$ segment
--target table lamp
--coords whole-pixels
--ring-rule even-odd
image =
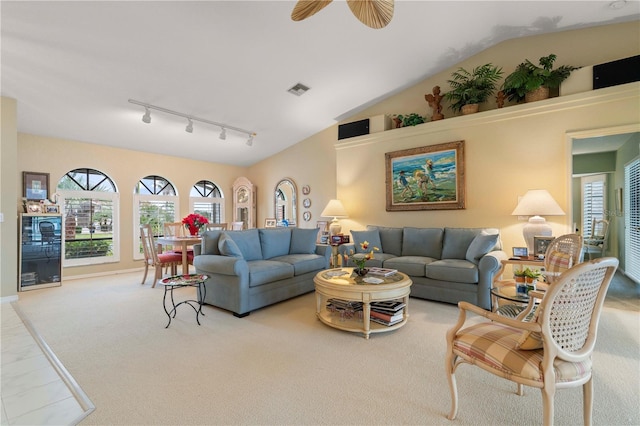
[[[332,199],[328,203],[322,212],[320,216],[327,217],[333,217],[329,228],[330,232],[330,235],[335,235],[341,233],[341,226],[339,222],[338,218],[347,218],[348,216],[346,211],[340,200]]]
[[[534,253],[534,249],[533,244],[534,240],[534,236],[552,236],[552,228],[542,216],[557,215],[565,215],[565,213],[547,190],[535,189],[537,190],[530,190],[521,198],[511,215],[518,216],[530,216],[528,223],[523,228],[523,235],[529,251],[529,253]]]

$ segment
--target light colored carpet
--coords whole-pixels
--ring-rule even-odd
[[[169,329],[164,328],[168,319],[162,308],[163,289],[140,285],[141,272],[66,282],[60,287],[21,293],[17,303],[97,408],[81,424],[226,424],[315,425],[324,424],[533,425],[541,423],[541,397],[538,389],[526,388],[523,398],[515,394],[516,385],[470,366],[461,366],[457,372],[460,401],[459,414],[455,423],[445,419],[451,405],[444,369],[445,333],[457,319],[457,307],[411,298],[409,324],[394,332],[372,335],[370,340],[325,326],[315,318],[315,295],[311,293],[252,313],[241,320],[227,312],[206,305],[200,327],[191,308],[181,305]],[[600,322],[599,338],[594,356],[595,374],[594,425],[640,425],[640,317],[637,311],[606,307]],[[556,393],[556,424],[582,424],[582,390],[570,389]],[[194,296],[190,288],[180,290],[183,296]]]

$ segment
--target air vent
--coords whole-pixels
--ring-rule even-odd
[[[292,87],[287,91],[297,96],[300,96],[308,91],[310,88],[301,83],[298,83]]]

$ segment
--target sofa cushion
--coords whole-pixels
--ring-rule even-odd
[[[238,246],[231,237],[226,234],[222,234],[219,239],[218,246],[219,244],[219,253],[225,256],[239,257],[242,258],[243,254]]]
[[[456,282],[473,284],[477,283],[479,278],[478,269],[476,265],[466,260],[452,259],[443,259],[429,263],[426,267],[426,277],[437,280],[451,282]]]
[[[442,254],[442,259],[465,259],[467,251],[473,239],[483,231],[479,228],[445,228],[444,230]]]
[[[205,255],[220,255],[220,251],[218,245],[220,237],[223,231],[221,230],[211,230],[209,231],[205,231],[202,236],[201,254]]]
[[[263,259],[270,259],[279,256],[285,255],[289,253],[291,238],[291,228],[281,227],[282,228],[270,229],[259,229],[260,242]]]
[[[486,233],[486,231],[483,231],[473,239],[467,250],[466,255],[466,260],[478,265],[480,258],[490,252],[495,246],[498,239],[498,235],[496,234],[491,235]]]
[[[317,228],[306,229],[304,228],[292,228],[290,249],[289,250],[289,254],[314,254],[315,252],[316,243],[318,232]]]
[[[298,276],[306,273],[319,270],[324,269],[326,265],[326,261],[325,257],[315,254],[291,254],[289,255],[281,256],[271,259],[271,260],[283,262],[291,264],[294,268],[294,275]]]
[[[381,251],[385,253],[391,254],[395,256],[402,256],[402,244],[403,228],[399,228],[375,226],[367,226],[368,230],[378,229],[380,240],[381,246],[379,246]]]
[[[403,230],[403,235],[402,256],[419,256],[440,259],[442,254],[442,244],[443,228],[417,228],[405,227]]]
[[[355,253],[369,253],[376,246],[381,252],[385,252],[382,246],[378,229],[370,229],[372,230],[356,231],[351,231],[355,248]],[[369,243],[368,249],[364,250],[360,245],[366,241]]]
[[[294,276],[294,267],[289,263],[271,260],[256,260],[248,262],[249,272],[249,287],[254,287],[280,280],[290,278]]]
[[[236,244],[240,250],[246,261],[262,259],[262,254],[260,242],[259,233],[257,229],[248,229],[250,230],[234,231],[225,231],[223,235],[229,236]]]
[[[425,266],[437,260],[429,257],[413,256],[403,256],[401,257],[395,257],[385,261],[383,267],[391,269],[395,269],[410,276],[419,277],[425,277]]]

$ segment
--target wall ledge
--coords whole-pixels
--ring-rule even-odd
[[[640,98],[640,81],[627,84],[564,96],[556,97],[541,101],[515,105],[484,111],[469,115],[453,117],[409,127],[405,127],[372,134],[355,137],[338,141],[334,145],[336,150],[346,149],[358,146],[380,143],[418,135],[431,134],[463,128],[489,124],[503,121],[520,119],[537,115],[549,114],[563,110],[574,109],[617,101],[629,98]]]

